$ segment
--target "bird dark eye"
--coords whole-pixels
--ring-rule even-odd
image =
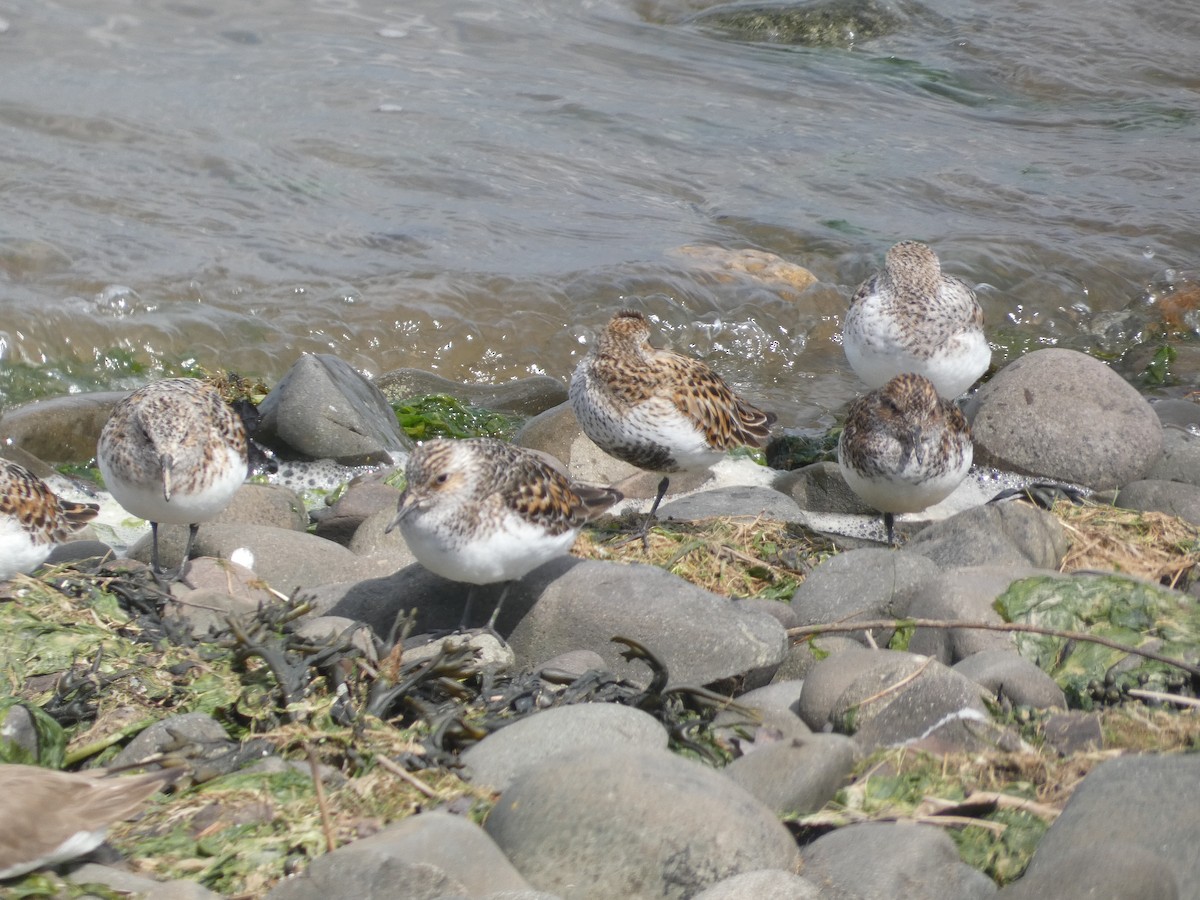
[[[447,483],[449,477],[448,473],[441,473],[435,477],[434,482],[435,485],[443,485]]]

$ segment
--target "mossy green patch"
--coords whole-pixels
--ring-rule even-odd
[[[1027,623],[1054,630],[1084,632],[1194,663],[1200,653],[1200,609],[1193,598],[1141,581],[1117,575],[1100,576],[1040,577],[1017,581],[995,601],[995,609],[1006,621]],[[1163,691],[1182,683],[1179,668],[1092,642],[1074,641],[1052,635],[1017,633],[1018,651],[1052,676],[1063,689],[1072,705],[1091,709],[1098,689],[1122,691],[1134,686]]]
[[[504,440],[513,437],[523,420],[513,415],[471,406],[453,397],[442,393],[409,398],[394,407],[400,427],[414,440],[425,440],[437,437],[445,437],[459,439],[475,437],[492,437]]]

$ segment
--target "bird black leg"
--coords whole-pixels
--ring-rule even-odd
[[[168,584],[179,580],[189,560],[191,549],[198,531],[199,523],[189,524],[189,530],[185,545],[183,556],[179,567],[170,573],[165,573],[161,567],[159,551],[158,523],[151,521],[152,541],[152,557],[151,561],[152,571],[155,576]]]
[[[494,627],[505,599],[514,582],[509,580],[503,587],[497,600],[493,611],[486,626],[486,630],[498,636]]]
[[[655,499],[648,514],[643,522],[640,534],[644,550],[648,551],[648,533],[650,526],[656,515],[657,510],[669,486],[669,476],[664,476],[658,485],[657,492]]]
[[[894,514],[889,512],[883,512],[883,521],[885,529],[887,542],[889,546],[896,546],[894,527]]]

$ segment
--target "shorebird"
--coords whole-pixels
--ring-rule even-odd
[[[43,867],[55,865],[89,853],[101,844],[109,826],[134,814],[151,795],[180,775],[184,769],[169,769],[128,777],[116,777],[102,771],[66,772],[21,764],[0,764],[0,879],[9,879]]]
[[[64,541],[94,518],[98,512],[97,504],[68,501],[57,496],[46,483],[19,464],[0,458],[0,582],[19,574],[32,571],[46,559],[54,544]]]
[[[568,396],[583,432],[606,453],[645,470],[664,473],[650,511],[640,533],[645,547],[648,528],[669,485],[669,473],[706,469],[719,460],[725,452],[738,446],[763,447],[776,417],[739,398],[716,372],[702,361],[650,345],[650,324],[641,311],[623,310],[616,313],[573,375]]]
[[[406,465],[407,486],[399,500],[397,514],[387,527],[388,532],[398,527],[412,553],[421,565],[444,578],[473,585],[507,582],[487,625],[492,630],[510,584],[539,566],[569,551],[581,527],[601,514],[623,497],[616,489],[581,485],[570,481],[556,461],[546,455],[489,438],[461,440],[436,439],[425,442],[412,451]],[[471,597],[469,593],[462,624],[468,621]]]
[[[965,392],[987,369],[992,354],[983,332],[983,313],[973,291],[962,280],[942,273],[938,258],[931,248],[915,240],[896,243],[887,253],[884,269],[862,283],[852,298],[843,327],[843,348],[851,367],[869,388],[880,388],[895,376],[910,371],[927,377],[943,397],[955,398]]]
[[[973,452],[969,426],[955,403],[940,396],[931,382],[923,376],[909,373],[897,376],[882,387],[858,398],[851,406],[838,445],[838,465],[848,485],[866,503],[882,512],[888,543],[894,544],[894,513],[921,511],[943,500],[963,481],[971,465]]]
[[[158,543],[158,525],[164,523],[190,526],[181,567],[169,577],[177,578],[186,564],[199,524],[217,516],[227,506],[248,475],[247,435],[242,420],[211,385],[193,378],[174,378],[157,381],[136,390],[117,404],[101,432],[97,452],[97,462],[106,486],[118,503],[132,514],[150,521],[152,533],[152,565],[156,574],[161,574]]]

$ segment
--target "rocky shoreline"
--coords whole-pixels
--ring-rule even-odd
[[[786,472],[734,461],[732,483],[679,478],[663,507],[665,559],[617,553],[606,546],[621,521],[591,531],[575,556],[538,568],[510,590],[493,636],[472,637],[469,653],[435,636],[457,625],[467,593],[414,564],[398,533],[384,534],[400,492],[376,475],[361,475],[311,522],[296,491],[278,484],[247,484],[221,518],[200,528],[187,577],[152,612],[176,638],[257,650],[275,687],[296,674],[295,704],[313,694],[296,672],[323,670],[291,642],[270,657],[268,635],[303,635],[375,671],[420,672],[420,659],[471,658],[454,671],[497,684],[520,674],[530,707],[503,728],[486,727],[452,755],[487,814],[481,826],[458,805],[424,797],[419,815],[386,814],[350,835],[261,862],[259,879],[232,892],[281,900],[382,897],[855,897],[1200,897],[1200,866],[1195,857],[1200,757],[1180,753],[1122,752],[1098,709],[1143,709],[1150,694],[1189,735],[1161,749],[1194,748],[1196,674],[1109,647],[1004,630],[1007,621],[1096,634],[1196,666],[1200,659],[1195,559],[1200,549],[1200,406],[1183,400],[1150,404],[1105,365],[1077,352],[1054,349],[1030,353],[993,376],[968,402],[978,462],[1034,480],[1068,483],[1151,518],[1176,517],[1187,535],[1166,567],[1063,574],[1063,560],[1080,548],[1083,521],[1015,499],[973,506],[928,524],[917,515],[898,522],[903,549],[886,549],[853,534],[812,535],[830,517],[856,516],[865,534],[874,523],[825,462]],[[606,456],[580,434],[560,383],[547,377],[504,387],[467,388],[410,370],[369,383],[333,356],[307,356],[266,396],[260,438],[282,457],[336,460],[342,466],[376,466],[411,447],[390,404],[432,392],[528,418],[513,440],[557,456],[581,482],[617,483],[628,498],[650,499],[658,479]],[[32,403],[0,418],[5,447],[51,460],[86,463],[114,393]],[[971,760],[1026,773],[998,792],[965,780],[951,797],[889,816],[868,788],[880,773],[911,778],[912,759]],[[120,752],[124,762],[186,742],[244,749],[254,740],[231,741],[230,714],[210,715],[183,696]],[[164,897],[214,896],[214,877],[165,882],[91,864],[63,877]],[[1025,872],[972,858],[950,829],[1040,836]],[[1023,768],[1048,767],[1048,760],[1086,760],[1069,789],[1051,791]],[[322,779],[345,790],[365,770],[344,747]],[[105,549],[88,539],[60,546],[50,562],[64,566]],[[714,519],[739,524],[757,556],[703,529]],[[687,552],[716,562],[702,585],[675,573]],[[732,572],[737,567],[758,579],[758,594],[730,601]],[[304,760],[295,737],[245,757]],[[39,670],[15,695],[30,704],[54,693]],[[39,737],[15,726],[11,705],[4,726],[36,759]],[[162,529],[165,562],[182,551],[181,527]],[[136,822],[119,842],[136,859],[143,831]],[[913,619],[991,626],[978,628],[878,624]],[[263,634],[230,638],[230,622],[257,622]],[[150,545],[145,538],[127,549],[130,560],[146,562]],[[137,564],[125,563],[107,579],[136,579]],[[292,610],[269,628],[261,623],[271,608]],[[396,754],[388,765],[428,777]],[[587,682],[586,703],[562,699]],[[388,642],[401,618],[406,638]]]

